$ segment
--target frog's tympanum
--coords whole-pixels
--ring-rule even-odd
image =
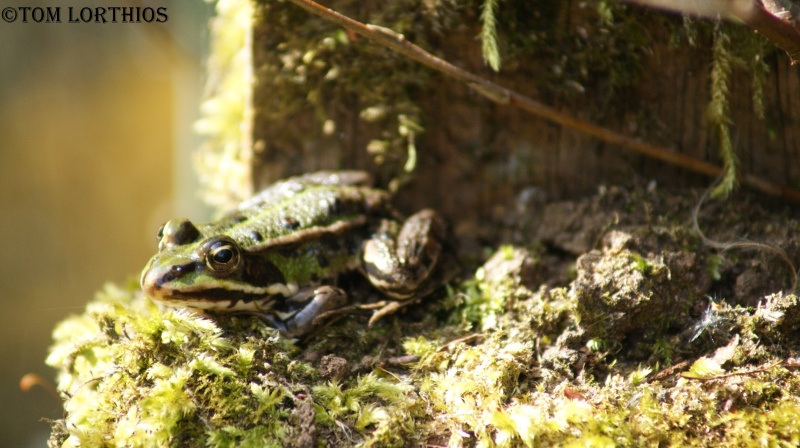
[[[141,284],[147,295],[163,304],[215,312],[245,311],[260,314],[286,335],[292,337],[304,335],[319,325],[319,318],[347,305],[347,294],[338,287],[327,285],[344,272],[357,270],[362,272],[377,289],[390,299],[381,303],[371,322],[428,293],[438,285],[433,275],[442,256],[446,225],[433,210],[421,210],[402,223],[391,206],[389,192],[369,187],[369,176],[364,172],[342,171],[338,172],[319,172],[291,178],[274,184],[240,205],[235,212],[216,222],[197,225],[186,219],[175,219],[166,223],[158,232],[158,252],[149,262],[142,273]]]

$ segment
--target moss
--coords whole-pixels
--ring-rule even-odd
[[[763,90],[769,68],[765,61],[775,49],[765,38],[747,28],[719,22],[709,24],[696,22],[686,19],[683,29],[675,31],[684,33],[690,45],[696,45],[702,40],[710,41],[712,52],[710,68],[710,94],[706,114],[706,120],[712,132],[716,134],[719,156],[723,163],[723,174],[718,185],[712,192],[713,197],[725,197],[733,191],[737,182],[737,160],[731,133],[732,121],[730,108],[732,80],[736,71],[744,72],[751,78],[752,88],[752,109],[756,117],[764,119]]]
[[[256,130],[258,153],[269,161],[288,148],[301,148],[308,144],[309,135],[319,138],[340,138],[343,129],[349,129],[353,124],[350,120],[360,120],[367,143],[364,148],[375,163],[393,178],[414,169],[415,140],[424,130],[424,122],[417,101],[423,87],[430,79],[431,73],[420,65],[314,16],[287,2],[255,2],[257,22],[254,52],[256,83],[253,100],[255,120],[260,123],[304,122],[298,129],[282,129],[280,133],[272,133],[268,129]],[[366,23],[378,24],[422,41],[425,29],[442,25],[455,7],[451,2],[427,2],[404,0],[377,7],[342,2],[326,5]]]
[[[800,382],[785,360],[797,354],[796,334],[800,313],[796,295],[776,294],[749,309],[719,299],[694,316],[692,310],[710,291],[710,278],[728,279],[736,269],[710,257],[681,224],[657,220],[688,208],[680,201],[611,189],[588,207],[549,207],[543,212],[566,218],[568,209],[580,209],[582,217],[569,226],[547,217],[535,249],[504,245],[470,278],[454,286],[446,299],[426,301],[367,329],[363,315],[343,318],[303,345],[282,337],[256,317],[225,317],[214,321],[180,310],[162,310],[142,296],[136,285],[108,286],[78,315],[59,323],[47,363],[58,371],[58,387],[65,399],[65,419],[54,422],[50,446],[314,446],[321,443],[340,446],[448,445],[453,446],[610,446],[685,445],[746,446],[761,443],[790,446],[797,444]],[[248,114],[262,114],[273,123],[310,113],[325,135],[337,130],[336,107],[357,105],[358,119],[377,127],[367,146],[377,161],[402,171],[414,154],[413,136],[425,131],[425,118],[417,104],[431,74],[419,66],[322,22],[286,2],[231,1],[217,3],[220,16],[211,66],[220,83],[207,104],[198,127],[212,137],[201,159],[215,173],[208,180],[214,203],[245,195],[252,145],[247,139]],[[499,3],[495,14],[497,51],[509,72],[532,58],[549,69],[540,86],[542,97],[578,97],[586,87],[604,89],[598,108],[619,88],[636,80],[651,37],[635,9],[608,1],[585,2],[586,36],[564,34],[563,8],[550,1]],[[343,10],[362,20],[393,28],[427,49],[444,33],[471,32],[478,23],[479,2],[402,0],[377,9],[348,10],[355,2],[344,2]],[[246,35],[251,15],[261,14],[278,24],[264,44],[256,78],[268,86],[249,111]],[[582,257],[553,282],[545,260],[554,255]],[[713,360],[714,349],[736,340],[733,354],[723,362]],[[660,205],[663,213],[639,213],[644,200]],[[702,39],[704,25],[693,24],[693,39]],[[615,208],[619,197],[634,198]]]
[[[482,44],[482,51],[484,60],[495,72],[499,71],[501,62],[498,49],[495,14],[498,7],[497,0],[485,0],[481,6],[481,30],[480,37]]]
[[[686,271],[694,268],[694,264],[680,265],[676,262],[669,267],[661,256],[647,258],[631,250],[610,247],[600,251],[591,251],[578,259],[578,277],[572,284],[569,297],[576,302],[576,314],[582,327],[586,332],[586,336],[610,340],[615,344],[632,334],[650,338],[653,332],[659,333],[671,323],[665,316],[685,310],[696,297],[693,289],[683,290],[680,283],[672,280],[672,272],[676,270]],[[688,283],[683,287],[694,288],[696,284]]]
[[[292,433],[284,428],[291,414],[292,383],[306,376],[290,373],[291,358],[285,355],[297,350],[290,342],[277,337],[275,331],[261,325],[237,322],[238,336],[229,337],[212,321],[181,310],[161,311],[132,287],[122,289],[109,285],[89,305],[85,314],[63,321],[54,332],[55,343],[47,360],[48,364],[59,369],[58,387],[68,398],[65,402],[69,435],[58,446],[155,445],[166,446],[206,436],[213,446],[251,443],[258,433],[267,433],[278,440],[286,440]],[[251,410],[247,416],[241,415],[243,409]],[[278,381],[275,371],[283,375]]]
[[[248,195],[252,184],[260,184],[260,164],[252,174],[253,160],[268,163],[288,156],[289,149],[308,148],[311,139],[341,139],[342,133],[360,120],[358,143],[380,169],[384,180],[401,178],[415,168],[415,142],[428,127],[428,100],[442,89],[433,71],[314,16],[288,2],[241,0],[218,1],[218,16],[212,25],[212,50],[209,60],[209,93],[198,128],[209,139],[197,158],[208,201],[216,205],[227,205]],[[727,104],[731,75],[738,70],[752,73],[753,109],[763,117],[763,88],[768,67],[764,59],[774,50],[763,38],[739,26],[676,19],[622,3],[603,0],[562,4],[545,1],[500,3],[484,0],[396,0],[383,5],[365,5],[342,1],[325,5],[361,21],[391,28],[418,45],[459,65],[477,63],[469,57],[482,47],[485,57],[497,71],[502,59],[502,73],[510,79],[536,79],[536,92],[529,92],[548,104],[574,104],[596,119],[624,106],[619,93],[636,86],[645,71],[648,54],[670,37],[673,43],[687,42],[698,47],[714,46],[708,120],[719,136],[721,151],[733,174],[735,157],[730,146],[730,113]],[[414,123],[418,129],[410,133],[404,121]],[[272,166],[265,175],[282,171]],[[640,108],[638,115],[651,113]],[[730,186],[735,178],[728,176]]]
[[[195,125],[195,130],[207,139],[196,155],[196,168],[204,189],[202,196],[207,203],[219,207],[227,207],[249,197],[252,192],[250,169],[253,157],[251,135],[251,107],[252,62],[248,43],[252,29],[253,8],[250,0],[221,0],[216,3],[216,16],[211,23],[211,48],[207,63],[208,81],[206,98],[201,107],[201,118]]]
[[[161,310],[142,296],[134,282],[124,287],[107,286],[88,306],[85,313],[67,319],[56,328],[48,363],[58,371],[58,387],[65,399],[65,418],[54,423],[50,446],[318,446],[416,446],[586,446],[748,446],[760,441],[776,446],[793,446],[799,437],[792,423],[800,409],[800,382],[795,370],[800,309],[796,295],[777,292],[745,307],[717,293],[711,301],[706,296],[743,276],[749,264],[774,265],[744,252],[736,265],[729,253],[721,264],[678,223],[690,222],[693,195],[669,195],[610,189],[576,204],[543,208],[548,229],[535,233],[540,240],[533,248],[503,245],[471,277],[451,286],[446,297],[435,296],[367,327],[367,315],[345,316],[302,344],[283,338],[255,316],[228,316],[212,320],[177,310]],[[745,203],[746,217],[735,220],[751,238],[775,240],[785,247],[796,247],[796,222]],[[348,280],[354,300],[371,296],[355,278]],[[771,276],[758,276],[765,285],[786,281],[780,265]],[[707,211],[727,217],[737,206],[720,204]],[[595,211],[617,215],[612,228]],[[713,284],[707,267],[713,263],[721,281]]]
[[[414,431],[412,416],[419,415],[422,408],[408,383],[376,372],[328,382],[319,375],[318,368],[298,358],[299,348],[256,318],[227,318],[215,321],[181,310],[161,310],[146,298],[132,284],[125,288],[108,285],[88,306],[85,314],[64,320],[54,331],[55,342],[46,363],[59,370],[58,387],[65,397],[66,420],[55,424],[51,446],[287,446],[318,426],[350,444],[401,445]],[[312,416],[310,427],[301,417],[303,409]],[[308,395],[313,397],[313,409],[303,404]]]
[[[374,373],[370,373],[357,379],[351,387],[345,387],[337,381],[315,386],[313,390],[316,403],[316,419],[318,423],[331,427],[344,422],[359,432],[370,432],[370,437],[364,441],[364,446],[404,446],[415,438],[415,418],[423,414],[422,404],[414,393],[411,385],[406,382],[397,382]]]
[[[314,446],[321,441],[340,446],[403,446],[429,444],[456,446],[640,446],[656,444],[746,446],[760,440],[790,446],[800,435],[792,423],[800,410],[800,379],[780,362],[788,356],[780,351],[755,348],[795,321],[797,297],[777,296],[757,310],[719,305],[714,312],[727,334],[736,336],[723,356],[698,354],[686,373],[660,371],[659,362],[632,365],[627,354],[604,352],[607,342],[581,343],[580,333],[576,333],[575,297],[562,288],[527,289],[520,269],[531,256],[524,248],[504,248],[482,268],[482,277],[457,286],[455,296],[469,290],[480,291],[472,300],[428,303],[425,319],[410,318],[422,323],[409,326],[407,316],[396,316],[368,331],[363,319],[345,319],[324,330],[312,343],[302,346],[279,336],[258,318],[234,317],[211,320],[180,310],[161,310],[141,295],[133,284],[121,288],[109,285],[88,305],[85,313],[65,320],[54,331],[55,341],[47,362],[59,371],[59,389],[65,397],[66,419],[54,423],[50,446]],[[491,318],[468,321],[478,315],[464,310],[484,306]],[[323,367],[332,360],[322,353],[336,353],[337,374]],[[414,355],[401,366],[388,363],[394,355]],[[719,322],[703,329],[723,339]],[[661,360],[671,345],[662,340]],[[430,318],[445,311],[440,320]]]

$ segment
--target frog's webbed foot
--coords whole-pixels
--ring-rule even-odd
[[[342,289],[330,286],[322,286],[312,290],[299,292],[294,296],[287,299],[286,304],[289,309],[285,311],[275,310],[260,315],[287,337],[295,337],[304,336],[326,323],[331,323],[330,316],[341,314],[337,312],[347,303],[347,295]]]

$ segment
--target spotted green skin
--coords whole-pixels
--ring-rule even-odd
[[[215,311],[250,311],[269,314],[277,327],[293,327],[292,334],[308,331],[315,316],[342,304],[345,294],[340,290],[316,288],[345,271],[362,270],[377,288],[389,296],[401,300],[411,297],[435,266],[439,249],[438,243],[428,238],[430,233],[440,234],[438,216],[427,210],[401,226],[390,204],[390,195],[385,191],[369,187],[367,174],[359,172],[318,172],[278,182],[243,204],[235,212],[216,222],[196,225],[185,219],[168,221],[159,232],[159,250],[142,272],[142,286],[147,295],[168,305]]]

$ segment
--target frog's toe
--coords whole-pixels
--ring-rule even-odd
[[[290,318],[284,323],[283,328],[279,328],[287,337],[294,337],[303,335],[307,333],[319,324],[320,319],[317,318],[343,306],[347,303],[347,295],[342,289],[330,286],[323,286],[313,290],[313,299],[299,311]]]
[[[406,301],[389,301],[381,307],[376,310],[370,318],[368,322],[368,326],[371,327],[375,323],[384,317],[388,315],[392,314],[396,312],[400,309],[413,303],[418,302],[414,300],[408,300]]]

